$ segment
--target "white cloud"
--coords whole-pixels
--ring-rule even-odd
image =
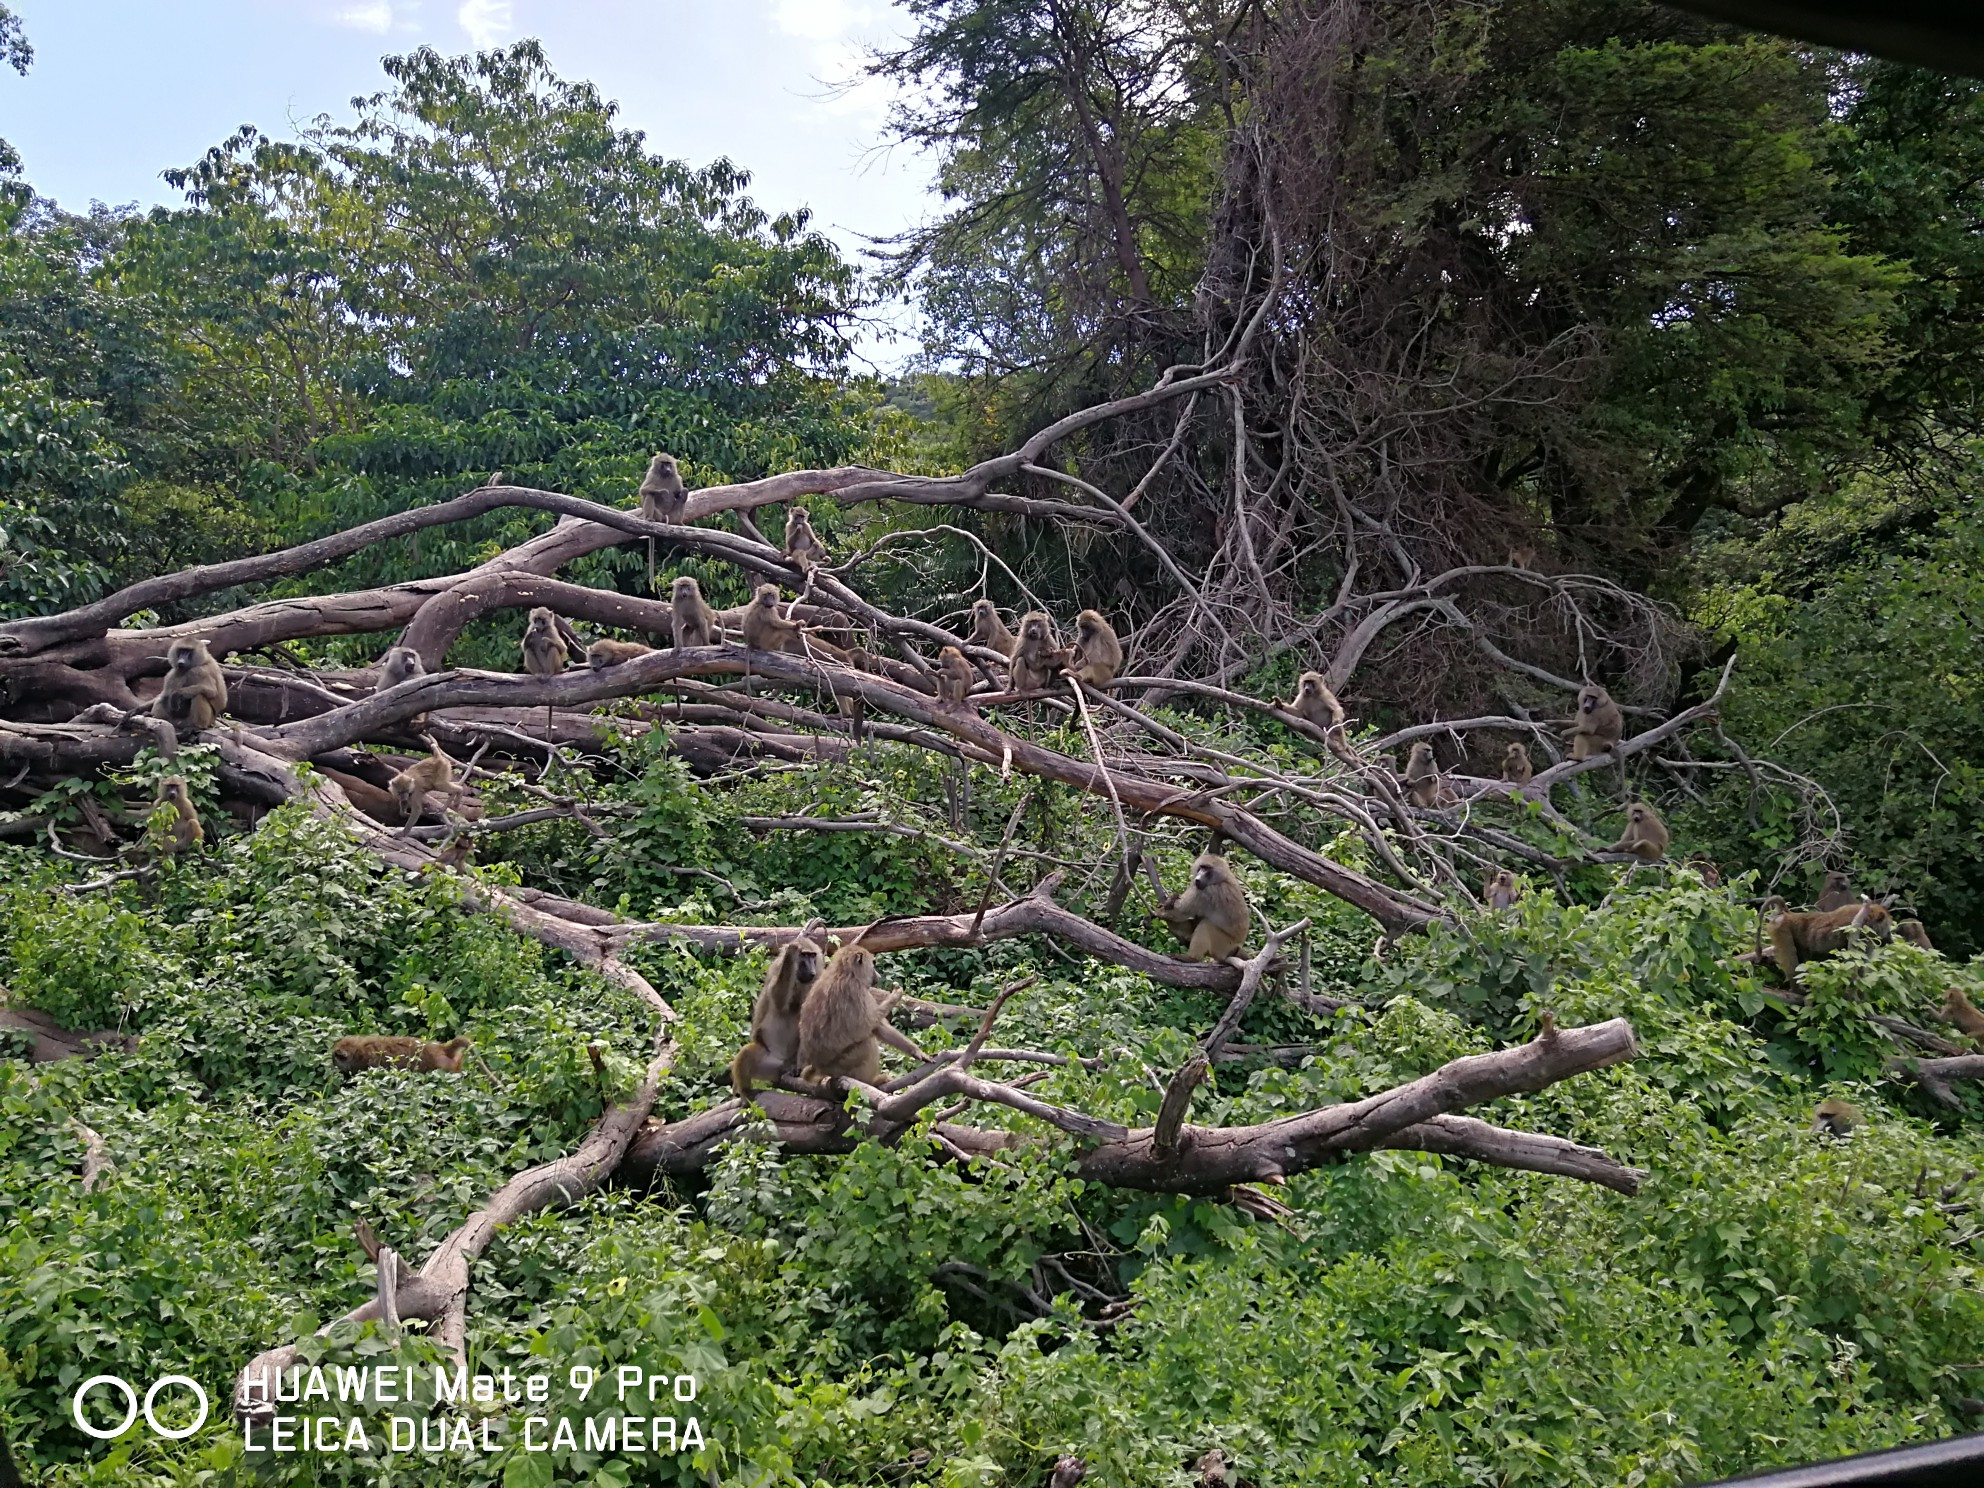
[[[782,34],[817,40],[832,40],[864,28],[875,19],[876,13],[873,8],[843,0],[773,0],[773,20]]]
[[[393,5],[387,0],[365,0],[365,3],[351,5],[334,13],[332,19],[336,24],[354,29],[383,34],[391,28],[394,20]]]
[[[456,14],[458,22],[473,44],[480,49],[494,47],[508,40],[513,30],[511,0],[465,0]]]

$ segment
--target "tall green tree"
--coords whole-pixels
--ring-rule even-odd
[[[749,175],[723,160],[699,170],[655,155],[590,85],[560,80],[535,41],[452,59],[426,49],[384,62],[393,87],[362,101],[351,125],[320,122],[289,144],[247,128],[171,179],[188,193],[187,207],[155,212],[129,235],[105,271],[120,292],[155,300],[176,330],[203,402],[226,409],[225,446],[239,487],[293,539],[459,491],[497,469],[520,481],[617,500],[630,494],[651,452],[672,449],[697,483],[849,458],[864,446],[869,397],[845,378],[845,326],[856,305],[856,274],[801,213],[770,216],[748,197]],[[421,563],[459,563],[530,517],[512,515],[426,539]],[[373,551],[327,582],[369,581],[403,574],[412,549]]]

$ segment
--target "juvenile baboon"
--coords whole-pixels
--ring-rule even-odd
[[[389,649],[382,660],[379,678],[375,693],[384,691],[425,674],[425,669],[418,652],[408,646],[396,646]],[[428,715],[420,714],[407,720],[408,726],[417,733],[426,727]]]
[[[744,611],[740,626],[745,647],[757,650],[803,654],[804,646],[800,639],[802,627],[799,622],[782,617],[778,612],[779,596],[777,588],[769,583],[756,588],[753,599]]]
[[[1571,756],[1573,760],[1582,760],[1607,751],[1619,742],[1623,731],[1623,717],[1619,708],[1604,688],[1594,684],[1587,684],[1580,690],[1571,739]]]
[[[1157,915],[1187,947],[1183,959],[1190,961],[1223,960],[1235,953],[1244,943],[1251,927],[1251,912],[1244,890],[1225,859],[1214,852],[1205,852],[1195,860],[1187,887],[1157,910]]]
[[[858,694],[844,688],[835,688],[837,712],[848,721],[851,734],[857,741],[862,737],[865,714],[865,699]],[[846,651],[845,665],[848,669],[865,673],[873,671],[873,660],[866,648],[856,644]]]
[[[1899,922],[1896,928],[1897,935],[1923,950],[1933,952],[1935,948],[1922,922],[1917,919],[1907,919]]]
[[[1959,987],[1952,985],[1946,988],[1940,1017],[1955,1026],[1966,1036],[1975,1041],[1984,1042],[1984,1013],[1978,1010]]]
[[[1067,659],[1067,652],[1059,648],[1049,617],[1040,611],[1032,611],[1023,616],[1011,656],[1010,680],[1013,692],[1030,692],[1044,689]]]
[[[788,512],[784,540],[784,555],[789,562],[803,573],[810,573],[813,568],[825,562],[830,555],[818,537],[805,508],[796,505]]]
[[[1768,925],[1774,962],[1785,979],[1790,980],[1804,961],[1818,960],[1848,945],[1855,930],[1863,930],[1884,942],[1892,936],[1892,919],[1887,908],[1875,902],[1865,901],[1857,905],[1846,905],[1831,911],[1794,912],[1782,907]],[[1781,907],[1783,900],[1766,901],[1766,908],[1773,902]]]
[[[946,644],[940,652],[937,685],[939,701],[945,706],[955,708],[965,706],[975,675],[969,662],[957,647]]]
[[[1512,741],[1505,749],[1502,765],[1502,780],[1522,787],[1528,785],[1534,776],[1533,764],[1526,745],[1523,741]]]
[[[1633,802],[1627,810],[1628,823],[1620,839],[1604,850],[1614,852],[1629,852],[1649,863],[1664,858],[1670,839],[1668,829],[1652,807],[1643,802]]]
[[[153,714],[177,727],[196,731],[208,729],[227,706],[228,692],[223,672],[210,653],[206,641],[197,638],[177,640],[170,645],[167,656],[169,669],[153,706]]]
[[[1010,660],[1017,640],[1005,625],[992,601],[988,598],[980,598],[972,605],[973,627],[968,639],[970,643],[990,648]]]
[[[644,520],[671,524],[679,521],[686,508],[687,492],[674,457],[665,453],[657,453],[652,459],[638,491],[640,513]],[[655,541],[651,535],[646,544],[648,586],[652,591],[655,575]]]
[[[773,1085],[780,1076],[798,1068],[799,1022],[805,995],[822,971],[823,948],[811,936],[812,925],[801,936],[781,947],[771,959],[763,987],[754,1004],[750,1040],[739,1052],[729,1068],[733,1091],[749,1099],[754,1082]]]
[[[1085,609],[1078,614],[1075,622],[1076,640],[1068,668],[1086,685],[1105,688],[1121,670],[1124,653],[1117,634],[1106,618],[1097,610]]]
[[[806,994],[798,1021],[798,1057],[803,1081],[816,1084],[835,1076],[847,1076],[873,1086],[880,1082],[880,1057],[876,1030],[883,1017],[873,994],[875,970],[873,954],[856,942],[841,948],[831,957]]]
[[[158,805],[170,803],[174,810],[174,817],[170,832],[171,844],[170,851],[177,852],[201,845],[204,841],[204,830],[198,813],[191,799],[185,779],[179,776],[167,776],[159,782]]]
[[[458,1037],[443,1043],[428,1042],[415,1037],[374,1035],[341,1037],[333,1046],[332,1059],[336,1068],[345,1075],[376,1068],[396,1068],[425,1071],[460,1072],[471,1041],[465,1037]]]
[[[1342,728],[1345,723],[1345,711],[1320,672],[1311,671],[1301,674],[1295,694],[1285,706],[1288,710],[1326,732],[1333,728]]]
[[[1499,869],[1486,880],[1483,887],[1483,899],[1493,910],[1504,911],[1512,907],[1523,891],[1511,871],[1507,869]]]
[[[1830,911],[1858,902],[1859,896],[1853,891],[1848,874],[1842,871],[1834,870],[1826,873],[1823,885],[1816,901],[1815,908],[1820,911]]]
[[[651,653],[653,649],[643,644],[608,638],[602,638],[591,643],[587,649],[586,655],[588,666],[595,670],[620,665]]]
[[[1864,1115],[1857,1106],[1840,1098],[1829,1098],[1816,1105],[1810,1130],[1833,1137],[1844,1137],[1864,1122]]]
[[[418,822],[430,792],[448,795],[451,803],[460,796],[460,788],[454,776],[453,760],[429,737],[430,755],[395,774],[389,782],[388,789],[401,815],[403,836]]]
[[[1452,805],[1458,798],[1441,776],[1431,743],[1421,739],[1412,745],[1402,783],[1413,804],[1423,807]]]
[[[672,618],[672,645],[674,649],[723,643],[722,631],[714,611],[704,600],[697,579],[681,575],[674,580],[671,596]]]
[[[1533,571],[1537,569],[1538,555],[1537,550],[1533,545],[1522,544],[1513,546],[1508,550],[1507,565]]]

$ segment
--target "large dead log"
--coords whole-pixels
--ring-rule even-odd
[[[0,1029],[27,1035],[29,1063],[46,1063],[73,1058],[89,1059],[109,1049],[128,1051],[136,1047],[137,1038],[114,1030],[67,1030],[48,1015],[37,1010],[0,1006]]]
[[[1454,1114],[1472,1105],[1547,1085],[1636,1056],[1632,1028],[1622,1019],[1555,1032],[1516,1048],[1463,1057],[1418,1080],[1379,1095],[1255,1125],[1219,1129],[1185,1125],[1161,1154],[1152,1127],[1107,1136],[1107,1124],[1081,1116],[1076,1135],[1091,1138],[1072,1163],[1075,1176],[1111,1186],[1170,1193],[1217,1194],[1239,1183],[1275,1182],[1355,1154],[1382,1149],[1427,1151],[1516,1170],[1570,1177],[1634,1195],[1645,1175],[1600,1151],[1552,1137],[1506,1129]],[[946,1068],[893,1097],[870,1091],[864,1126],[851,1126],[837,1103],[788,1092],[766,1092],[758,1098],[787,1151],[825,1154],[845,1152],[861,1139],[898,1141],[928,1105],[958,1095],[1029,1109],[966,1073]],[[620,1168],[620,1180],[637,1186],[699,1171],[748,1120],[740,1102],[730,1101],[678,1123],[651,1124],[634,1139]],[[944,1142],[970,1155],[993,1155],[1018,1138],[945,1121],[933,1128]],[[1053,1124],[1075,1129],[1078,1114],[1032,1102]]]

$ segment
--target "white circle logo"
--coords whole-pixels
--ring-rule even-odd
[[[85,1380],[76,1390],[72,1399],[72,1415],[78,1427],[93,1438],[107,1440],[121,1435],[132,1426],[140,1410],[135,1390],[129,1383],[114,1375],[98,1375]],[[114,1430],[102,1430],[92,1425],[83,1417],[82,1402],[87,1393],[99,1384],[108,1384],[121,1391],[127,1402],[127,1415]]]
[[[211,1404],[204,1390],[197,1381],[185,1375],[173,1374],[162,1376],[151,1385],[140,1404],[133,1385],[118,1376],[105,1374],[91,1377],[80,1384],[72,1397],[72,1416],[79,1428],[94,1439],[107,1440],[120,1436],[131,1428],[141,1411],[153,1433],[168,1440],[183,1440],[198,1431],[208,1418]],[[171,1385],[181,1385],[191,1390],[198,1399],[198,1414],[189,1426],[169,1430],[161,1424],[155,1412],[155,1403],[160,1391]],[[98,1385],[109,1385],[122,1394],[127,1404],[127,1414],[114,1429],[100,1429],[86,1420],[83,1413],[83,1399]]]
[[[161,1377],[151,1385],[144,1398],[143,1411],[148,1424],[154,1433],[168,1440],[182,1440],[193,1435],[205,1422],[209,1413],[209,1401],[202,1387],[193,1379],[184,1375],[170,1374]],[[161,1389],[172,1384],[182,1385],[192,1390],[197,1397],[199,1406],[198,1414],[191,1424],[179,1430],[170,1430],[162,1426],[154,1413],[154,1401]]]

